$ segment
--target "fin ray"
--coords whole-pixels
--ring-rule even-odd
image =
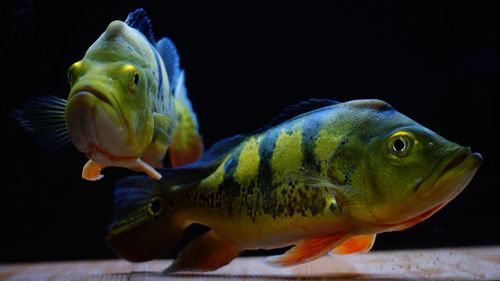
[[[11,116],[18,121],[21,125],[34,139],[39,146],[51,152],[56,152],[68,148],[71,142],[66,125],[65,114],[66,100],[53,96],[42,96],[27,101],[17,110],[12,113]]]
[[[171,89],[173,90],[177,88],[177,86],[181,72],[180,67],[180,60],[179,55],[174,43],[167,37],[162,37],[156,44],[156,48],[162,59],[164,63],[167,73]]]
[[[306,100],[298,102],[297,104],[294,104],[287,107],[280,113],[273,118],[272,121],[262,128],[257,130],[256,133],[261,132],[280,124],[284,122],[314,110],[333,105],[340,104],[341,102],[329,99],[310,98]]]
[[[210,149],[206,151],[198,161],[182,166],[175,168],[164,169],[160,170],[162,177],[161,181],[170,186],[177,185],[195,183],[193,182],[201,181],[212,173],[224,159],[224,158],[231,150],[242,142],[246,138],[240,134],[232,137],[224,139],[214,144]]]
[[[275,266],[291,266],[311,261],[320,257],[324,255],[341,243],[345,240],[346,236],[346,232],[342,232],[328,236],[308,239],[301,241],[285,253],[285,254],[277,256],[273,256],[266,258],[265,262],[270,265]]]
[[[369,234],[367,235],[358,235],[350,238],[345,241],[330,252],[332,254],[344,255],[349,254],[365,253],[369,251],[372,247],[375,241],[376,234]]]
[[[241,248],[235,243],[218,235],[212,230],[210,230],[187,245],[186,248],[181,251],[178,256],[170,266],[162,272],[166,274],[184,271],[213,271],[229,263],[240,254]]]
[[[153,31],[150,18],[147,15],[144,9],[140,8],[128,14],[128,16],[125,21],[126,24],[142,33],[150,42],[150,43],[154,44],[155,40]]]

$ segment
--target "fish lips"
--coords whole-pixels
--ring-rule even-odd
[[[377,222],[377,226],[390,231],[406,229],[428,218],[438,211],[458,195],[469,183],[482,162],[482,156],[478,153],[471,153],[470,148],[460,148],[447,160],[442,159],[433,169],[430,175],[419,184],[408,202],[397,208],[399,216],[392,221],[387,221],[383,223]],[[382,216],[374,214],[380,222]]]
[[[448,202],[457,196],[468,184],[482,163],[482,156],[478,153],[472,153],[470,148],[459,148],[447,161],[441,160],[440,162],[433,170],[432,174],[423,182],[418,187],[415,192],[417,199],[426,200],[433,197],[437,201],[444,201]]]
[[[93,154],[98,146],[102,151],[125,146],[126,132],[119,109],[116,104],[110,96],[99,90],[93,87],[86,86],[76,90],[71,93],[66,110],[66,120],[69,133],[72,140],[76,147],[82,152],[86,154]]]

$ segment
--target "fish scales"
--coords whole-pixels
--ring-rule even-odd
[[[276,266],[289,266],[307,262],[328,254],[350,254],[368,252],[373,245],[376,235],[383,232],[404,230],[428,218],[444,206],[466,187],[483,160],[479,154],[445,139],[395,110],[381,100],[360,100],[326,105],[324,100],[315,100],[308,103],[300,103],[309,109],[301,113],[295,105],[290,112],[297,112],[296,116],[244,137],[237,136],[223,140],[213,146],[202,159],[187,166],[164,170],[164,180],[156,182],[146,178],[130,178],[118,183],[115,202],[125,196],[119,191],[126,187],[131,188],[126,203],[121,205],[135,211],[128,215],[118,207],[108,240],[114,249],[127,260],[142,261],[153,259],[173,246],[187,226],[193,223],[205,224],[210,230],[187,245],[164,273],[213,270],[224,266],[246,249],[269,249],[293,245],[285,254],[267,258],[266,263]],[[145,203],[138,198],[146,190],[151,193],[150,203]],[[144,204],[149,204],[151,211],[140,216]],[[308,108],[312,104],[321,104],[321,108]],[[163,208],[158,202],[168,202]]]

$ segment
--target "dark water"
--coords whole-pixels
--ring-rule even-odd
[[[432,247],[446,247],[500,244],[499,220],[500,210],[498,123],[498,103],[493,99],[500,91],[500,20],[493,6],[458,2],[425,4],[371,1],[308,1],[307,5],[270,3],[196,4],[183,1],[165,1],[143,4],[118,1],[110,4],[75,1],[53,4],[42,1],[16,1],[3,12],[8,21],[2,28],[2,88],[1,101],[4,149],[0,203],[0,262],[39,260],[86,259],[108,258],[116,256],[105,245],[103,237],[111,217],[112,183],[130,172],[119,169],[108,169],[103,180],[92,184],[79,178],[86,159],[74,149],[60,154],[48,153],[39,149],[8,114],[28,98],[50,94],[66,98],[69,88],[64,78],[68,67],[80,58],[113,19],[125,19],[129,11],[142,6],[150,14],[157,37],[167,35],[177,44],[185,70],[189,95],[198,114],[205,143],[209,145],[224,137],[252,131],[265,124],[285,106],[310,97],[332,98],[342,101],[358,98],[378,98],[387,101],[398,110],[449,139],[471,147],[483,155],[485,162],[467,189],[446,207],[428,220],[406,231],[379,235],[374,250]]]

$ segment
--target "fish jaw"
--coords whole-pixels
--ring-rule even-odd
[[[462,148],[448,161],[440,165],[440,171],[436,180],[431,178],[427,181],[433,181],[433,183],[424,184],[416,190],[416,196],[422,200],[426,200],[431,197],[448,199],[448,201],[456,197],[469,183],[482,162],[482,156],[478,153],[471,153],[470,148]]]
[[[413,226],[422,221],[430,217],[442,208],[462,192],[472,179],[482,162],[482,156],[478,153],[471,153],[470,148],[461,148],[447,161],[443,161],[435,168],[435,172],[417,187],[414,193],[408,200],[399,206],[385,206],[379,209],[372,210],[373,215],[376,219],[375,227],[379,228],[378,232],[393,231],[403,230]],[[389,219],[392,213],[397,219]]]
[[[65,112],[67,125],[70,137],[77,148],[79,150],[90,158],[103,165],[113,165],[115,161],[137,159],[139,154],[130,148],[128,130],[121,113],[116,103],[110,94],[106,94],[107,91],[100,90],[94,87],[86,86],[71,92]]]

